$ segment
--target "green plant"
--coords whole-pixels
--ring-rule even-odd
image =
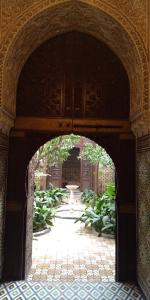
[[[106,190],[100,198],[96,201],[95,206],[95,212],[99,215],[100,213],[102,220],[102,227],[100,227],[100,230],[101,232],[110,233],[114,234],[115,230],[115,185],[112,183],[111,183],[107,185]]]
[[[87,225],[93,226],[101,235],[101,232],[109,233],[114,234],[115,230],[115,188],[114,184],[109,184],[106,189],[102,196],[97,195],[97,196],[94,207],[90,207],[86,208],[81,217],[75,221],[77,222],[79,221],[85,223],[85,226],[89,226]]]
[[[111,168],[115,167],[114,166],[112,159],[110,157],[105,150],[105,149],[98,145],[97,144],[85,143],[83,148],[81,152],[80,151],[79,159],[84,160],[88,160],[92,162],[92,164],[96,164],[98,163],[102,166],[104,167],[109,166]]]
[[[55,211],[54,207],[58,206],[61,202],[64,196],[66,196],[68,193],[66,189],[60,188],[54,188],[44,191],[38,191],[34,192],[34,198],[33,217],[33,231],[38,231],[47,228],[51,228],[52,225],[53,227],[53,220],[55,215]]]
[[[87,205],[88,207],[88,205],[93,207],[95,203],[96,197],[97,197],[96,193],[92,190],[85,189],[82,193],[81,197],[81,201]]]
[[[68,195],[68,191],[66,189],[62,188],[55,188],[55,187],[53,188],[48,190],[42,191],[38,191],[34,192],[34,196],[36,200],[41,199],[43,203],[44,204],[45,204],[49,207],[53,207],[59,205],[63,199],[64,197]]]
[[[70,151],[80,139],[80,136],[72,134],[67,135],[61,136],[60,136],[53,139],[49,141],[39,148],[38,150],[35,154],[32,159],[34,167],[34,171],[42,171],[40,168],[41,163],[43,163],[48,166],[54,166],[58,164],[58,163],[62,163],[67,160],[67,159],[70,155]]]
[[[87,207],[83,213],[80,218],[79,218],[74,222],[78,222],[79,221],[85,224],[85,226],[92,226],[96,229],[97,228],[102,228],[102,219],[100,214],[96,214],[95,209],[91,207]]]
[[[55,215],[55,211],[54,208],[52,208],[48,207],[48,203],[42,199],[40,198],[36,198],[34,202],[33,213],[33,231],[39,231],[47,228],[51,228],[53,225],[53,219]]]

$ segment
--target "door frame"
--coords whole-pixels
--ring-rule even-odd
[[[59,135],[72,133],[72,129],[64,132],[60,131],[44,130],[23,130],[18,130],[12,130],[10,140],[9,163],[8,185],[5,220],[5,234],[4,257],[3,280],[21,280],[25,279],[25,268],[26,228],[27,200],[25,190],[25,176],[27,167],[31,158],[40,146],[49,140]],[[118,281],[132,281],[136,279],[136,232],[135,177],[135,140],[132,135],[113,132],[97,132],[97,130],[94,131],[92,126],[92,132],[82,129],[78,130],[78,134],[89,138],[104,148],[112,159],[115,165],[117,173],[118,185],[116,200],[116,279]],[[127,170],[130,164],[130,172]],[[21,151],[22,155],[19,157]]]

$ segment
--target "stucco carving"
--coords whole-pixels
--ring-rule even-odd
[[[136,28],[136,29],[140,34],[147,48],[148,44],[148,17],[147,19],[148,13],[148,0],[129,0],[131,1],[125,0],[110,0],[111,4],[118,10],[119,9],[133,24]]]
[[[131,121],[134,121],[133,126],[133,130],[137,133],[140,127],[144,132],[144,123],[146,128],[149,126],[146,112],[149,108],[148,70],[147,53],[145,46],[147,39],[147,6],[148,0],[138,1],[119,0],[120,6],[116,0],[105,1],[99,0],[52,0],[38,1],[32,0],[28,1],[22,0],[2,0],[2,12],[1,16],[3,45],[1,51],[1,66],[2,70],[0,82],[3,85],[0,89],[2,92],[1,98],[3,107],[14,117],[15,113],[16,83],[23,64],[32,51],[45,40],[59,33],[73,29],[87,32],[104,41],[116,52],[126,67],[130,79],[131,97]]]
[[[147,27],[148,23],[147,14],[148,0],[129,0],[131,1],[125,0],[109,0],[109,4],[116,8],[129,19],[133,23],[137,30],[138,31],[145,42],[146,46],[147,44]],[[1,19],[2,17],[2,38],[6,35],[9,30],[9,29],[16,19],[17,19],[19,15],[20,17],[24,14],[25,14],[28,9],[33,9],[33,7],[39,7],[39,6],[43,1],[44,3],[44,7],[50,3],[56,4],[55,3],[57,2],[53,0],[46,1],[36,0],[1,0],[2,14]],[[108,2],[108,1],[104,0],[103,3]],[[100,3],[102,2],[100,1],[96,1]]]

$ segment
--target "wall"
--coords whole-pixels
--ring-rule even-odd
[[[7,165],[8,147],[8,137],[0,133],[0,278],[2,273],[3,254],[3,237],[4,221],[4,217],[3,219],[4,214],[5,200],[6,187],[7,171]]]
[[[137,195],[138,203],[137,211],[138,215],[137,221],[138,225],[137,233],[138,243],[138,257],[137,255],[138,262],[137,266],[138,280],[142,289],[143,289],[148,300],[150,296],[150,135],[149,135],[137,140],[137,181],[138,191]]]

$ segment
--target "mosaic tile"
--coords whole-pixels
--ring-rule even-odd
[[[92,232],[85,229],[83,225],[78,223],[74,224],[74,220],[67,220],[57,219],[54,227],[50,233],[33,240],[33,261],[31,271],[27,278],[27,281],[12,282],[3,284],[0,290],[0,300],[41,300],[39,299],[46,300],[142,300],[144,299],[136,286],[114,282],[115,280],[115,241],[96,236],[97,235],[92,236]]]
[[[115,256],[110,256],[110,253],[114,252],[115,245],[114,241],[101,238],[91,235],[91,230],[89,233],[86,228],[85,232],[82,224],[74,224],[74,220],[58,220],[57,218],[56,225],[53,229],[49,234],[40,237],[33,241],[33,261],[31,271],[27,278],[29,280],[51,280],[60,279],[60,276],[62,280],[67,279],[61,276],[67,275],[68,280],[75,280],[81,278],[86,280],[85,276],[87,276],[87,280],[106,280],[106,278],[102,278],[102,275],[107,276],[107,279],[113,281],[115,280]],[[71,236],[64,232],[69,226],[70,230]],[[63,227],[63,233],[60,230],[60,226]],[[78,243],[81,247],[80,248],[76,246]],[[99,274],[93,272],[100,271]],[[102,270],[106,272],[100,272]]]

